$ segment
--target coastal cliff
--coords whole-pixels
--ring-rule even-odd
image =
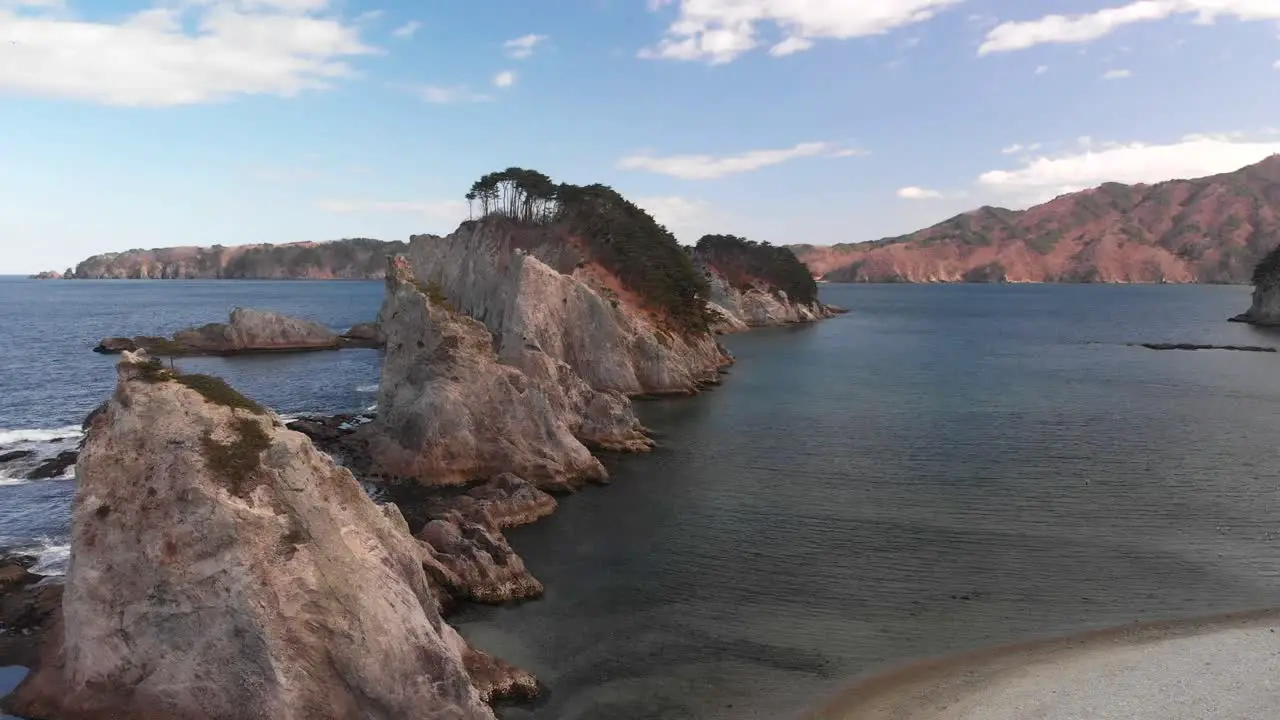
[[[1235,322],[1242,322],[1262,326],[1280,326],[1280,247],[1277,247],[1264,257],[1255,268],[1252,279],[1254,287],[1251,306],[1246,312],[1230,319]]]
[[[564,398],[550,399],[564,390],[557,384],[535,382],[517,367],[500,363],[490,333],[482,323],[449,307],[448,301],[416,279],[405,258],[391,258],[386,278],[387,294],[379,319],[388,343],[378,398],[378,417],[360,431],[368,438],[370,453],[380,472],[396,477],[417,479],[427,484],[453,485],[510,471],[547,488],[566,488],[606,477],[605,469],[573,432],[574,420],[562,411],[572,403]],[[639,425],[622,398],[618,398],[615,434],[640,436]]]
[[[1280,241],[1280,154],[1236,171],[1204,178],[1132,185],[1113,183],[1065,195],[1022,211],[987,206],[967,212],[916,233],[869,242],[828,246],[798,245],[791,248],[813,273],[833,282],[1020,282],[1117,283],[1248,283],[1253,266]]]
[[[408,254],[418,278],[437,287],[458,310],[482,321],[493,335],[501,361],[540,376],[544,357],[563,362],[594,389],[628,394],[691,394],[712,381],[727,360],[705,325],[690,332],[672,325],[661,309],[649,308],[637,293],[582,250],[583,241],[562,228],[519,228],[502,218],[467,223],[447,237],[413,236]]]
[[[432,560],[393,505],[379,508],[362,491],[352,475],[314,447],[304,435],[285,429],[279,418],[212,377],[176,373],[140,356],[126,354],[119,366],[117,392],[91,420],[77,470],[78,490],[73,508],[71,558],[62,605],[63,620],[48,633],[39,666],[5,702],[10,713],[53,720],[129,717],[179,720],[242,717],[440,717],[493,720],[485,698],[533,685],[532,678],[471,648],[444,621],[424,564]]]
[[[403,242],[386,242],[363,238],[325,242],[306,242],[274,245],[270,244],[200,247],[186,246],[101,254],[86,259],[63,276],[70,279],[381,279],[386,255],[406,250]]]
[[[708,300],[717,318],[711,325],[717,333],[736,332],[752,328],[812,322],[832,316],[844,310],[819,303],[817,284],[805,266],[788,249],[729,235],[707,235],[700,239],[692,252],[693,261],[705,274],[708,284]]]

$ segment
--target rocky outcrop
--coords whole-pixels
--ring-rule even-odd
[[[402,520],[375,507],[351,476],[300,434],[285,429],[278,418],[212,377],[178,374],[129,353],[120,363],[118,388],[105,409],[93,416],[78,467],[79,486],[73,509],[71,558],[63,601],[63,638],[49,637],[40,665],[6,701],[11,713],[54,720],[123,717],[165,719],[361,717],[493,718],[469,673],[483,669],[465,643],[443,620],[425,571],[423,547],[409,535]],[[518,672],[498,686],[525,687],[532,679]],[[493,690],[494,678],[484,675],[485,689]]]
[[[58,271],[43,271],[29,276],[29,279],[40,280],[58,280],[64,278],[64,274]]]
[[[794,253],[815,273],[833,282],[1024,282],[1245,283],[1255,263],[1280,242],[1280,156],[1229,173],[1192,180],[1173,180],[1152,185],[1108,183],[1089,190],[1064,195],[1021,212],[986,206],[911,234],[872,242],[822,246],[793,246]]]
[[[93,351],[108,354],[142,350],[154,356],[228,355],[257,353],[335,350],[347,347],[380,347],[384,341],[376,325],[369,323],[355,326],[343,335],[338,335],[320,323],[291,317],[279,313],[248,308],[234,308],[227,323],[213,323],[180,331],[171,338],[148,336],[106,338]]]
[[[1280,246],[1265,256],[1256,266],[1252,277],[1254,286],[1251,307],[1242,314],[1229,319],[1234,322],[1240,322],[1262,326],[1280,326]]]
[[[348,347],[380,348],[385,346],[385,337],[377,322],[357,324],[341,335],[341,339]]]
[[[561,411],[571,401],[555,397],[557,387],[536,382],[516,367],[500,363],[490,334],[483,324],[453,309],[434,289],[418,281],[404,258],[392,258],[387,274],[387,295],[380,314],[380,325],[387,338],[387,352],[379,389],[377,418],[357,431],[367,441],[370,455],[383,475],[416,479],[429,485],[456,485],[509,472],[532,481],[543,488],[564,489],[607,477],[603,466],[576,437],[571,426],[574,419]],[[622,417],[627,431],[639,434],[632,417]]]
[[[276,245],[266,244],[203,247],[185,246],[102,254],[88,258],[66,273],[67,277],[77,279],[348,279],[377,280],[382,278],[386,256],[406,251],[405,243],[356,238],[329,242],[306,242]]]
[[[833,316],[843,310],[834,306],[825,305],[819,302],[807,303],[792,301],[785,292],[758,282],[741,289],[733,286],[726,277],[713,266],[705,265],[704,269],[710,290],[709,303],[712,311],[719,317],[719,321],[713,324],[713,330],[720,334],[738,332],[754,328],[813,322]]]
[[[59,584],[43,583],[44,577],[31,571],[38,560],[30,555],[0,553],[0,666],[33,666],[39,661],[41,641],[60,623],[60,610],[63,587]]]
[[[482,322],[492,335],[501,362],[521,369],[538,381],[559,373],[556,361],[564,363],[592,389],[634,395],[691,394],[713,379],[726,359],[710,333],[680,333],[667,329],[660,318],[614,276],[592,260],[580,244],[558,227],[520,227],[499,218],[465,223],[449,237],[424,235],[411,238],[409,255],[415,274],[458,310]]]

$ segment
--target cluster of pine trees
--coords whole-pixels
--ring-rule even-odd
[[[535,170],[512,167],[485,175],[473,184],[466,196],[472,218],[502,217],[522,224],[561,225],[587,243],[591,256],[654,309],[659,311],[681,330],[706,333],[710,320],[704,302],[709,292],[707,281],[697,270],[690,253],[680,246],[670,231],[642,209],[610,187],[600,184],[581,186],[556,182]],[[698,242],[693,255],[716,266],[735,286],[746,289],[751,280],[762,280],[786,292],[790,299],[808,304],[817,300],[817,286],[808,270],[790,250],[729,235],[707,235]]]
[[[561,224],[587,244],[592,257],[679,329],[690,332],[707,332],[709,322],[703,298],[708,294],[707,285],[673,235],[645,211],[608,186],[597,184],[582,186],[554,182],[542,173],[515,167],[487,174],[473,184],[466,196],[474,217],[499,216],[522,223],[542,225]]]

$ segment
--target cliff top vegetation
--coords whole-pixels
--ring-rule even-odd
[[[645,211],[608,186],[597,184],[582,186],[554,182],[541,172],[513,167],[502,171],[487,174],[473,184],[466,196],[474,218],[502,217],[522,224],[561,227],[585,241],[590,257],[615,275],[651,309],[657,311],[677,328],[686,332],[707,332],[709,320],[704,299],[708,293],[707,281],[697,272],[689,255],[670,232]]]
[[[713,266],[738,290],[747,290],[756,281],[761,281],[786,293],[789,300],[810,304],[817,302],[818,288],[809,270],[788,248],[750,240],[732,235],[704,235],[694,247],[694,257]]]

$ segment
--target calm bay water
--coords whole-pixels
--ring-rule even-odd
[[[614,484],[564,499],[557,515],[510,533],[513,544],[549,589],[544,599],[512,608],[469,608],[453,620],[478,645],[537,673],[551,690],[542,706],[506,711],[507,718],[732,719],[789,717],[861,673],[914,658],[1016,639],[1125,622],[1280,604],[1280,355],[1214,351],[1158,352],[1123,345],[1141,341],[1280,345],[1280,337],[1222,321],[1248,305],[1248,289],[1231,287],[943,286],[824,286],[823,297],[854,312],[814,326],[760,331],[724,339],[739,361],[723,387],[697,398],[641,404],[643,421],[659,433],[660,447],[653,455],[610,459]],[[280,310],[343,328],[376,315],[380,283],[53,282],[0,281],[0,368],[0,450],[37,446],[43,453],[75,441],[71,426],[111,391],[113,361],[88,352],[102,335],[170,332],[184,325],[219,320],[236,304]],[[380,355],[369,350],[307,355],[185,361],[186,367],[219,374],[281,412],[359,410],[372,403]],[[43,545],[47,568],[57,569],[74,481],[23,482],[0,477],[0,545]]]

